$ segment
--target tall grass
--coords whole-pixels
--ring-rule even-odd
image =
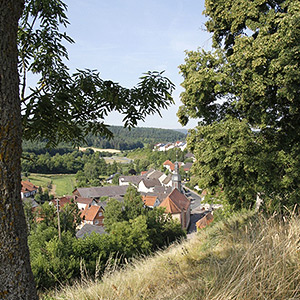
[[[234,215],[230,219],[215,224],[203,230],[193,238],[159,252],[152,257],[137,260],[120,270],[111,270],[107,272],[100,282],[87,281],[79,283],[71,287],[67,287],[48,298],[55,299],[94,300],[106,299],[110,300],[115,299],[192,299],[227,300],[231,299],[250,300],[272,300],[276,299],[293,300],[300,299],[300,219],[293,216],[287,219],[271,218],[265,218],[252,212]]]

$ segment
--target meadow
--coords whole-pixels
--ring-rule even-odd
[[[52,194],[56,196],[71,195],[76,186],[75,174],[43,174],[31,173],[28,177],[28,178],[31,182],[37,186],[41,186],[44,189],[48,189],[50,194]]]

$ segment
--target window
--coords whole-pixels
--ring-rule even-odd
[[[103,216],[102,215],[102,212],[99,212],[99,217]]]
[[[99,224],[99,221],[97,220],[95,220],[95,225]]]

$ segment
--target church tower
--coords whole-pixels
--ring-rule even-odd
[[[182,192],[181,185],[181,177],[179,173],[179,165],[177,161],[176,160],[175,165],[174,172],[172,176],[172,189],[173,191],[176,187],[180,192]]]

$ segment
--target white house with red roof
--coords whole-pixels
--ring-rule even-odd
[[[39,188],[32,183],[33,182],[27,181],[21,181],[21,198],[25,198],[32,197],[37,193],[38,189]]]
[[[84,210],[85,209],[87,205],[96,205],[97,203],[93,198],[89,198],[79,197],[75,195],[76,196],[72,196],[74,197],[74,201],[77,205],[80,210]]]
[[[86,205],[85,209],[81,212],[81,217],[83,225],[84,224],[89,224],[99,226],[104,226],[104,217],[103,215],[104,211],[102,207],[101,206],[93,205]]]
[[[163,164],[163,166],[167,169],[172,172],[174,171],[175,166],[170,160],[166,160]]]

